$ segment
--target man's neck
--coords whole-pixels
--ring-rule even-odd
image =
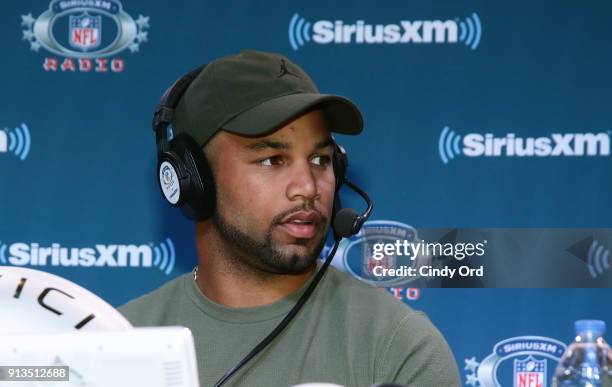
[[[196,283],[205,296],[215,303],[234,308],[244,308],[261,306],[273,303],[295,292],[311,278],[313,270],[297,275],[276,274],[265,272],[242,263],[234,257],[227,257],[232,252],[225,247],[224,243],[210,222],[201,222],[196,225],[196,250],[198,257],[198,269]]]

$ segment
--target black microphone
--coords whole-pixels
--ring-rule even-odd
[[[360,216],[354,208],[344,208],[338,211],[333,222],[333,228],[337,235],[344,238],[349,237],[359,232],[359,231],[372,212],[373,207],[373,203],[369,197],[364,191],[349,180],[345,178],[343,183],[356,192],[367,202],[367,208]]]

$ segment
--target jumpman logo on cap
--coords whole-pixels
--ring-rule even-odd
[[[286,75],[290,75],[294,76],[298,78],[302,78],[300,76],[288,70],[286,66],[286,61],[283,59],[281,59],[280,62],[280,68],[279,73],[276,78],[280,78]]]

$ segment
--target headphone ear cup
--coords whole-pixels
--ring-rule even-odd
[[[169,142],[169,147],[172,153],[177,154],[183,164],[188,176],[188,183],[184,198],[180,207],[184,215],[188,218],[195,221],[201,221],[210,218],[213,214],[216,201],[216,193],[212,171],[202,149],[192,137],[186,134],[180,133]]]

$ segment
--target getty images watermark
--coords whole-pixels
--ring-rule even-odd
[[[447,278],[451,279],[456,276],[465,277],[484,277],[484,265],[475,266],[463,265],[452,267],[457,265],[444,265],[440,267],[436,265],[397,265],[398,261],[402,258],[407,258],[412,262],[423,256],[462,261],[467,258],[485,256],[486,240],[476,243],[448,243],[436,242],[430,243],[422,241],[395,240],[395,243],[373,243],[371,253],[371,259],[375,262],[370,270],[375,277],[402,277]]]

